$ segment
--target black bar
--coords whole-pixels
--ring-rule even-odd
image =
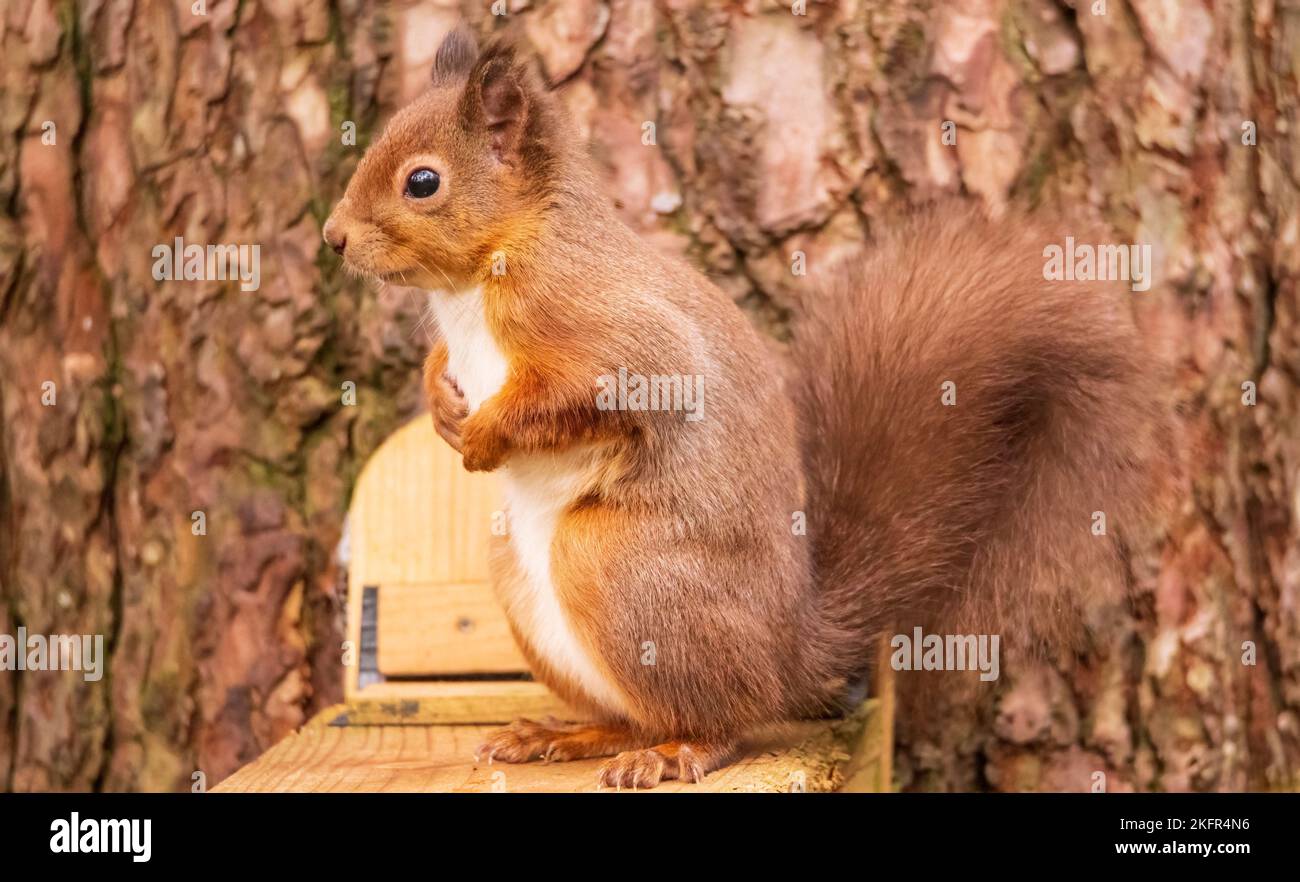
[[[60,825],[70,826],[74,811],[84,837],[87,820],[149,820],[149,865],[200,872],[204,854],[254,870],[262,867],[337,870],[344,865],[369,866],[376,874],[410,866],[428,876],[491,874],[514,862],[549,874],[579,869],[616,871],[657,866],[700,869],[704,859],[737,869],[750,860],[789,859],[809,871],[844,865],[867,879],[904,859],[927,871],[941,865],[1058,870],[1107,862],[1175,865],[1198,860],[1218,869],[1261,858],[1279,867],[1293,866],[1300,808],[1298,794],[877,794],[585,794],[563,795],[461,794],[216,794],[7,794],[0,797],[0,837],[6,862],[37,860],[52,867],[74,863],[132,871],[147,864],[133,861],[129,846],[117,853],[52,853]],[[1120,852],[1131,845],[1155,851],[1147,856]],[[1186,854],[1209,846],[1209,854]]]

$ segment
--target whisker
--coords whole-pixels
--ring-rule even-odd
[[[467,299],[463,299],[455,305],[459,312],[457,318],[463,318],[472,308],[471,302]],[[438,267],[437,270],[447,282],[449,292],[457,288],[445,271]],[[417,263],[427,271],[432,273],[433,269],[417,258]]]
[[[453,284],[451,279],[441,267],[436,267],[437,272],[441,274],[447,283],[449,290],[454,290],[456,286]],[[428,272],[432,273],[435,268],[431,268],[421,260],[417,258],[417,263]]]

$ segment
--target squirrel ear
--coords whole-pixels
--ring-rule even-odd
[[[526,72],[516,63],[512,52],[508,51],[481,60],[475,75],[471,77],[470,92],[475,95],[481,115],[479,119],[488,131],[493,151],[501,162],[512,164],[518,159],[524,131],[532,105],[526,81]]]
[[[465,79],[477,60],[478,48],[472,32],[461,24],[447,34],[437,51],[432,72],[432,80],[435,85],[441,85]]]

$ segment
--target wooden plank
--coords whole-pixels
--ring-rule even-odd
[[[507,723],[521,717],[538,718],[553,716],[562,720],[581,720],[582,716],[569,707],[541,684],[533,681],[387,681],[370,686],[356,693],[343,706],[352,725],[409,725],[483,723]]]
[[[872,684],[875,697],[869,710],[871,717],[863,727],[858,743],[852,748],[852,759],[845,771],[845,780],[842,789],[847,792],[892,792],[895,706],[895,677],[890,661],[891,650],[888,639],[882,636],[878,643],[877,666]]]
[[[495,595],[487,582],[437,584],[384,583],[378,586],[378,670],[386,676],[425,676],[457,674],[514,673],[526,670],[527,665],[515,642]]]
[[[595,792],[598,759],[564,763],[492,764],[476,763],[472,755],[480,743],[496,727],[479,725],[389,726],[309,725],[224,781],[213,792]],[[872,708],[844,720],[801,723],[751,737],[741,760],[695,784],[669,781],[648,792],[814,792],[834,790],[842,783],[845,767],[850,758],[849,745],[859,740],[861,727],[871,724]]]

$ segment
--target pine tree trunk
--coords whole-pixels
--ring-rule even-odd
[[[427,342],[412,291],[376,289],[345,277],[319,237],[321,224],[378,124],[423,87],[440,37],[460,18],[531,41],[589,141],[626,219],[666,250],[687,254],[775,334],[825,261],[870,239],[903,205],[954,192],[990,204],[1062,204],[1105,220],[1124,241],[1152,243],[1159,275],[1138,306],[1177,367],[1180,436],[1192,462],[1159,545],[1134,552],[1136,597],[1085,657],[1005,671],[994,698],[953,717],[943,731],[903,731],[899,782],[907,788],[1092,789],[1197,789],[1296,787],[1300,755],[1300,408],[1299,8],[1288,2],[1005,0],[697,3],[684,0],[429,2],[208,0],[200,16],[187,0],[12,0],[5,6],[0,53],[0,633],[104,634],[109,659],[98,683],[74,674],[0,673],[0,789],[178,789],[221,780],[341,694],[340,572],[335,557],[351,482],[367,454],[420,405],[418,366]],[[154,246],[184,242],[260,244],[260,285],[154,279]]]

